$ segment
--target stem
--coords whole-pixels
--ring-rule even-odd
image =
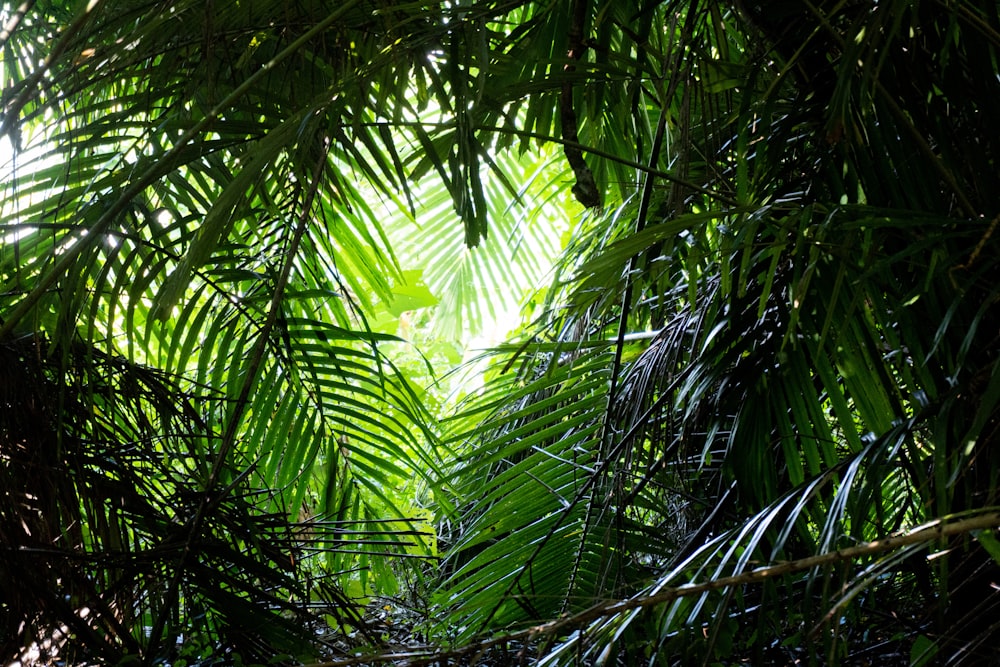
[[[827,565],[882,553],[908,546],[928,543],[981,530],[994,530],[1000,527],[1000,511],[992,510],[983,514],[949,522],[942,519],[930,522],[910,532],[793,561],[787,561],[699,584],[688,584],[661,590],[654,594],[643,593],[628,599],[609,603],[603,603],[577,614],[514,632],[472,643],[453,650],[439,651],[432,648],[420,648],[410,652],[367,656],[336,661],[310,664],[306,667],[346,667],[354,665],[384,663],[403,660],[410,666],[424,665],[481,654],[487,650],[511,642],[527,642],[565,633],[598,619],[620,615],[626,612],[668,603],[680,598],[736,586],[749,585]]]

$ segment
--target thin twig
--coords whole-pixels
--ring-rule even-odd
[[[954,267],[954,270],[961,270],[970,269],[977,260],[983,249],[1000,222],[1000,214],[998,214],[991,222],[983,235],[970,255],[967,261]]]
[[[940,157],[933,149],[924,136],[913,123],[910,116],[902,109],[893,96],[884,86],[878,78],[873,81],[875,89],[896,119],[906,130],[914,143],[943,180],[948,184],[956,198],[960,207],[966,215],[972,218],[979,217],[978,213],[952,172],[942,162]],[[847,52],[847,44],[844,38],[831,24],[827,15],[821,11],[808,0],[803,0],[804,4],[813,14],[831,38],[835,40],[843,52]]]

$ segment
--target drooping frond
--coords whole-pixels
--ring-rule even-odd
[[[486,417],[455,474],[466,483],[497,490],[484,501],[470,489],[440,599],[471,633],[510,630],[577,608],[574,583],[600,581],[588,600],[626,599],[617,612],[580,614],[578,625],[548,624],[548,664],[651,660],[667,663],[753,658],[759,661],[859,660],[873,640],[843,629],[882,627],[876,640],[923,661],[935,655],[973,662],[986,655],[997,628],[972,617],[998,603],[983,583],[996,573],[994,538],[985,530],[977,542],[945,541],[831,558],[841,549],[996,506],[994,439],[998,400],[995,263],[985,253],[995,243],[996,189],[957,155],[959,145],[989,162],[998,150],[976,109],[983,91],[997,83],[982,68],[995,52],[996,7],[832,3],[741,4],[735,11],[718,3],[656,4],[665,47],[659,60],[680,62],[655,90],[643,90],[653,118],[664,117],[668,140],[639,178],[649,185],[611,221],[579,230],[535,331],[579,351],[606,345],[602,405],[553,402],[533,385],[553,364],[525,342],[523,364],[498,357],[495,376],[467,414]],[[550,457],[545,480],[574,476],[574,494],[561,509],[551,501],[530,517],[520,513],[543,497],[534,470],[493,426],[515,406],[518,414],[546,414],[537,431],[557,443],[582,420],[600,429],[584,469],[575,459]],[[816,564],[758,584],[739,577],[757,568],[816,557]],[[647,606],[661,590],[729,578],[735,583]],[[560,572],[542,590],[524,587],[535,572]],[[494,544],[482,529],[504,521],[509,530]],[[655,146],[655,121],[635,145]],[[563,524],[574,525],[573,539],[556,540]],[[532,445],[536,431],[509,429]],[[567,383],[560,377],[545,388],[556,395]],[[475,591],[477,604],[464,607],[464,591]],[[584,555],[591,544],[602,545],[591,562]]]
[[[194,401],[171,376],[80,343],[58,352],[43,339],[24,335],[0,346],[3,363],[0,455],[6,502],[0,520],[0,542],[3,546],[3,654],[28,662],[101,660],[115,663],[130,655],[194,655],[203,648],[252,660],[268,660],[279,654],[317,658],[315,636],[321,612],[362,633],[367,631],[359,610],[333,585],[308,581],[300,558],[304,544],[282,512],[262,512],[254,467],[242,471],[228,462],[220,472],[227,482],[207,499],[203,485],[221,436],[204,421]],[[214,406],[225,402],[218,393],[209,399]]]

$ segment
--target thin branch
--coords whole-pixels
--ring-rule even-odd
[[[2,30],[0,30],[0,47],[6,44],[17,28],[27,12],[31,10],[35,4],[37,0],[26,0],[13,12]]]
[[[921,151],[943,180],[951,189],[964,213],[974,219],[980,216],[951,171],[942,162],[940,157],[933,149],[924,136],[913,123],[911,118],[899,105],[893,95],[888,92],[880,80],[876,78],[874,82],[874,87],[891,112],[907,131],[914,143]],[[844,52],[848,50],[846,40],[830,23],[828,16],[807,0],[802,1],[813,14],[825,30]]]
[[[617,337],[604,416],[601,458],[604,462],[612,460],[611,450],[614,427],[612,422],[619,391],[625,336],[630,315],[634,281],[633,274],[637,258],[634,254],[628,261],[625,276],[626,284],[620,308]],[[581,548],[574,562],[567,591],[572,592],[583,556],[587,539],[590,534],[594,511],[599,507],[603,509],[606,505],[592,502],[588,504],[580,540]],[[640,233],[645,227],[652,196],[655,177],[647,172],[643,186],[635,227],[635,234]],[[661,102],[661,111],[650,151],[649,161],[650,169],[657,164],[665,135],[668,107],[665,101]],[[567,612],[570,599],[568,594],[563,601],[562,613]],[[616,517],[620,520],[622,512],[617,512]]]
[[[1000,527],[1000,511],[991,510],[982,514],[953,521],[938,520],[930,522],[909,532],[793,561],[787,561],[698,584],[688,584],[666,589],[652,595],[641,594],[629,599],[600,604],[577,614],[466,645],[455,649],[441,651],[429,648],[402,653],[387,653],[312,664],[307,667],[345,667],[356,665],[406,661],[399,664],[415,667],[475,655],[513,641],[525,643],[567,632],[599,619],[615,616],[629,611],[656,606],[682,598],[737,586],[750,585],[815,568],[883,553],[907,546],[928,543],[981,530],[994,530]]]
[[[495,616],[531,565],[569,516],[574,507],[585,499],[614,457],[611,453],[606,455],[602,452],[603,465],[588,477],[571,502],[563,500],[564,508],[555,523],[538,543],[525,564],[520,568],[483,622],[482,628]],[[631,275],[635,257],[630,259],[626,276],[627,281],[618,330],[615,359],[609,388],[603,428],[602,449],[609,440],[612,430],[611,413],[615,398],[617,379],[619,372],[632,292]],[[649,169],[644,170],[646,177],[636,224],[636,233],[643,230],[652,195],[653,186],[656,176],[652,167],[658,162],[666,127],[667,106],[663,103],[649,159]],[[585,525],[580,536],[582,545],[588,538],[594,504],[589,502],[584,519]],[[584,547],[581,550],[573,564],[567,590],[571,590],[575,583]],[[615,452],[621,451],[620,442],[615,448]],[[564,610],[569,598],[563,600]]]
[[[498,133],[514,134],[515,136],[540,140],[578,148],[582,151],[637,170],[638,172],[656,177],[689,189],[731,206],[738,206],[739,202],[734,198],[717,191],[709,189],[665,171],[655,168],[651,165],[641,163],[603,150],[598,148],[540,133],[521,130],[513,130],[503,127],[480,127],[474,128]]]
[[[970,255],[967,261],[954,267],[953,270],[961,270],[970,269],[977,260],[983,249],[998,226],[1000,222],[1000,213],[992,221]]]
[[[1000,48],[1000,34],[995,30],[980,16],[976,14],[968,7],[963,3],[956,3],[949,1],[936,0],[936,4],[942,7],[945,11],[952,10],[956,11],[959,17],[964,19],[975,29],[979,30],[981,34],[987,38],[996,48]]]
[[[577,117],[573,104],[573,78],[567,77],[562,85],[559,102],[559,110],[563,136],[567,141],[563,146],[565,156],[576,177],[576,182],[572,188],[573,194],[582,205],[588,208],[600,207],[602,199],[592,172],[584,159],[582,150],[576,146],[579,142]],[[584,39],[584,31],[588,10],[588,0],[574,0],[572,10],[572,20],[568,36],[568,61],[564,68],[564,72],[571,74],[577,69],[575,63],[581,59],[588,49]]]
[[[616,164],[634,169],[641,174],[648,174],[706,196],[731,206],[738,206],[739,202],[734,198],[651,166],[586,144],[547,134],[520,129],[513,129],[501,126],[474,125],[471,129],[482,132],[511,135],[521,138],[537,140],[544,143],[551,143],[580,150],[583,153],[595,155]],[[445,122],[401,121],[386,122],[376,122],[358,123],[362,127],[373,127],[388,126],[402,128],[416,127],[427,128],[453,128],[455,123]]]

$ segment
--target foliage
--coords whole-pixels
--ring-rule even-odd
[[[19,633],[6,654],[70,622],[80,658],[179,659],[224,648],[249,659],[273,658],[323,603],[343,630],[336,642],[308,642],[288,660],[346,650],[378,639],[348,600],[431,589],[430,638],[456,646],[420,654],[422,661],[517,650],[544,664],[786,662],[979,661],[995,646],[997,461],[998,369],[996,136],[1000,18],[995,3],[796,1],[381,2],[39,2],[4,5],[2,122],[16,156],[4,184],[0,308],[4,373],[3,491],[16,502],[2,514],[3,549],[51,549],[37,576],[9,584],[0,622]],[[488,356],[481,387],[447,418],[437,368],[462,352],[454,343],[510,308],[546,275],[556,241],[548,220],[581,208],[549,285],[527,303],[531,324]],[[278,616],[273,635],[238,636],[229,630]],[[445,337],[422,357],[399,334],[425,341],[430,331]],[[204,629],[204,644],[178,648],[192,630]],[[441,548],[440,572],[418,565]],[[440,548],[426,534],[432,510]]]
[[[564,270],[521,342],[498,350],[495,375],[449,431],[469,448],[451,472],[462,513],[450,538],[439,615],[464,641],[484,632],[523,627],[563,614],[578,614],[574,632],[551,636],[543,664],[726,662],[858,661],[867,656],[946,655],[956,663],[982,661],[995,647],[996,627],[982,616],[999,602],[988,584],[998,576],[988,531],[977,542],[940,542],[930,560],[924,543],[764,581],[671,598],[656,605],[617,605],[618,598],[639,601],[688,583],[711,582],[774,563],[801,562],[930,522],[996,507],[998,391],[996,253],[995,145],[984,110],[996,104],[997,9],[992,3],[769,3],[730,8],[720,3],[662,3],[648,12],[661,40],[642,40],[610,14],[640,16],[643,7],[592,3],[587,20],[594,35],[606,29],[620,59],[639,53],[654,69],[641,80],[642,118],[629,126],[654,129],[640,141],[617,145],[610,156],[648,162],[643,183],[620,209],[593,218],[561,260]],[[597,72],[580,84],[584,99],[604,93]],[[587,116],[608,132],[620,115]]]
[[[269,661],[277,655],[309,657],[319,617],[306,613],[301,601],[309,601],[344,625],[365,630],[359,610],[334,587],[306,576],[300,561],[303,544],[283,513],[262,514],[259,492],[246,483],[253,467],[242,471],[225,462],[226,487],[206,499],[204,480],[214,464],[205,447],[219,436],[208,431],[192,401],[169,376],[78,343],[55,357],[44,340],[25,337],[2,346],[2,418],[3,486],[7,500],[0,516],[0,539],[5,547],[2,582],[4,654],[48,662],[58,659],[73,664],[97,659],[114,664],[133,654],[175,651],[198,659],[207,650],[220,661]],[[178,638],[176,647],[156,646],[158,637]],[[135,634],[136,627],[149,629],[147,638]]]
[[[165,433],[134,453],[156,481],[133,491],[167,519],[180,521],[180,544],[198,544],[202,534],[225,529],[265,596],[210,601],[226,625],[237,627],[248,604],[269,616],[276,591],[307,585],[277,569],[274,592],[262,573],[277,564],[245,542],[258,521],[283,519],[286,542],[296,521],[305,523],[305,555],[333,596],[391,593],[408,557],[431,554],[419,486],[433,486],[438,463],[422,393],[385,352],[401,340],[371,326],[419,286],[419,276],[397,262],[381,219],[411,212],[416,204],[409,182],[421,172],[433,171],[456,202],[471,244],[485,234],[478,171],[452,153],[445,128],[433,134],[412,122],[420,108],[434,105],[443,119],[455,117],[452,90],[462,77],[449,80],[434,61],[451,40],[447,11],[353,0],[331,10],[320,3],[39,2],[5,8],[3,125],[15,154],[4,182],[0,341],[38,340],[41,367],[52,386],[70,386],[68,359],[123,359],[134,368],[154,368],[172,379],[161,389],[197,413],[173,439],[184,448],[182,457]],[[87,600],[93,645],[76,629],[80,655],[137,654],[147,661],[171,656],[179,636],[203,623],[200,605],[182,590],[201,553],[194,548],[165,552],[158,564],[164,601],[136,599],[139,608],[104,638],[119,585],[99,572],[109,559],[142,560],[154,528],[125,519],[114,530],[128,548],[72,536],[73,518],[52,517],[48,540],[67,532],[62,548],[81,550],[99,576]],[[83,479],[130,480],[95,453],[79,469]],[[52,408],[51,438],[91,428]],[[140,392],[125,396],[129,419],[140,424],[154,419]],[[19,494],[31,480],[30,466],[11,464],[5,492]],[[5,628],[40,622],[29,607],[3,607]],[[78,515],[102,497],[101,484],[80,482]],[[37,597],[59,598],[68,582],[44,577]],[[82,379],[80,410],[103,409]],[[190,514],[170,502],[174,486],[191,496]],[[295,594],[300,613],[323,600]],[[420,162],[395,146],[408,141],[419,147]],[[213,587],[228,590],[226,568],[219,569]],[[4,549],[22,547],[16,530]],[[21,436],[6,439],[10,447],[22,447]],[[226,522],[244,521],[242,534]]]

